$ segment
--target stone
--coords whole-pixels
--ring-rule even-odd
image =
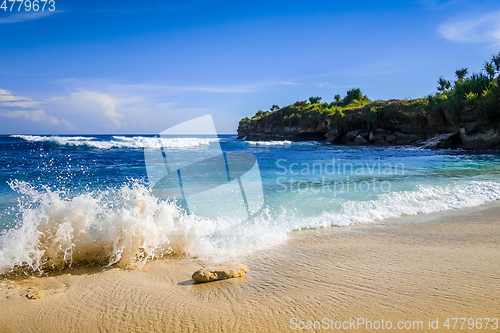
[[[327,142],[334,143],[339,140],[340,135],[338,130],[332,130],[328,132],[325,137]]]
[[[393,142],[393,144],[400,145],[412,145],[419,144],[422,140],[423,142],[424,137],[423,135],[415,134],[394,133],[399,137]]]
[[[483,150],[492,149],[500,149],[500,130],[492,128],[485,130],[476,132],[472,134],[467,134],[466,130],[463,126],[460,130],[460,134],[464,150],[465,149]]]
[[[482,123],[478,121],[476,122],[472,122],[463,124],[463,126],[462,126],[465,132],[465,134],[469,135],[474,134],[477,130],[482,124]]]
[[[385,138],[386,137],[391,134],[392,134],[392,132],[384,129],[375,129],[371,131],[370,131],[369,135],[368,140],[373,143],[378,142],[383,142]]]
[[[354,144],[357,145],[365,145],[369,144],[368,141],[367,141],[360,135],[358,135],[354,140]]]
[[[34,287],[28,287],[28,288],[24,290],[21,292],[21,296],[25,297],[30,300],[33,300],[38,299],[44,296],[44,293],[36,288]]]
[[[433,137],[425,141],[422,147],[422,148],[435,149],[444,149],[455,148],[458,141],[459,141],[459,137],[458,133],[443,133],[445,134],[440,134]]]
[[[360,134],[361,130],[354,130],[349,132],[342,138],[341,142],[344,143],[351,141],[352,141]]]
[[[389,143],[382,139],[379,139],[375,140],[372,144],[375,146],[388,146],[389,144]]]
[[[208,282],[227,279],[240,277],[248,272],[248,268],[246,265],[238,263],[227,263],[201,269],[192,274],[192,279],[199,283]]]
[[[398,138],[399,137],[395,134],[390,134],[392,135],[388,135],[385,139],[386,142],[391,143],[397,140]]]

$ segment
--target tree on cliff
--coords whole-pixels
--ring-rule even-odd
[[[497,73],[498,71],[499,76],[498,76],[500,79],[500,53],[499,51],[498,55],[494,55],[492,58],[491,62],[494,66]]]
[[[494,77],[496,73],[493,62],[488,62],[488,61],[484,63],[484,70],[490,78],[492,78]]]
[[[344,104],[350,104],[352,101],[357,100],[361,100],[363,99],[363,95],[360,89],[358,88],[354,89],[352,89],[348,91],[346,96],[344,99]]]
[[[497,86],[500,86],[500,52],[497,54],[492,56],[491,63],[497,77],[496,79],[497,81]]]
[[[367,96],[363,94],[359,88],[355,88],[348,91],[347,92],[346,97],[341,100],[337,103],[338,106],[345,107],[355,107],[364,105],[370,103],[371,101]]]
[[[437,88],[438,91],[443,92],[447,91],[451,86],[451,82],[447,80],[446,80],[442,77],[440,77],[438,81],[439,86]]]
[[[309,100],[310,104],[315,104],[319,103],[322,99],[321,97],[317,96],[315,97],[310,97]]]
[[[455,74],[459,82],[460,80],[460,83],[464,79],[468,72],[468,68],[464,68],[455,71]]]
[[[438,81],[439,85],[437,94],[428,96],[428,101],[427,112],[432,118],[450,123],[458,124],[463,113],[472,110],[476,112],[487,121],[492,122],[496,122],[500,121],[500,53],[492,56],[491,60],[484,63],[481,73],[473,73],[467,76],[467,68],[462,69],[455,72],[458,79],[455,83],[452,89],[450,89],[450,82],[441,77]]]

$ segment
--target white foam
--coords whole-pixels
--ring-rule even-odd
[[[161,201],[152,196],[147,187],[137,184],[123,187],[117,191],[82,194],[65,200],[63,192],[47,190],[37,191],[26,183],[16,181],[10,184],[12,188],[24,196],[19,208],[21,217],[17,227],[4,232],[0,237],[0,273],[8,273],[17,269],[27,272],[43,272],[82,264],[103,265],[140,265],[150,260],[167,255],[180,254],[197,257],[227,258],[281,242],[287,237],[286,229],[275,225],[263,218],[249,223],[232,219],[209,220],[192,215],[187,215],[171,202]]]
[[[91,137],[85,137],[77,136],[71,137],[49,136],[26,135],[12,135],[9,137],[14,138],[20,138],[26,141],[33,142],[53,141],[54,142],[60,144],[65,144],[68,142],[74,142],[91,140],[95,140],[97,138]]]
[[[0,273],[7,273],[18,268],[31,272],[40,272],[82,264],[105,265],[139,265],[159,257],[175,254],[182,254],[193,257],[226,259],[283,242],[291,230],[368,223],[393,217],[435,212],[443,210],[476,206],[489,201],[500,199],[500,183],[486,181],[446,186],[421,186],[415,191],[393,192],[379,195],[376,200],[344,202],[339,212],[318,212],[316,216],[307,218],[298,216],[294,211],[289,214],[284,210],[280,217],[271,214],[271,208],[266,208],[250,222],[233,219],[208,219],[186,214],[173,203],[156,199],[145,186],[134,183],[116,190],[86,193],[69,198],[62,191],[36,190],[26,183],[14,181],[9,185],[24,197],[19,204],[20,218],[17,227],[3,232],[0,236]]]
[[[246,142],[251,146],[260,146],[264,147],[275,146],[288,146],[292,145],[297,146],[313,146],[319,144],[319,142],[315,141],[295,141],[282,140],[278,141],[243,141]]]
[[[59,145],[74,146],[84,146],[92,148],[104,149],[119,148],[130,148],[134,149],[147,148],[151,148],[158,149],[162,147],[169,149],[178,149],[195,148],[204,146],[208,146],[212,142],[218,142],[218,138],[163,138],[139,136],[130,137],[120,136],[113,136],[111,140],[100,140],[94,137],[84,137],[76,136],[72,137],[52,136],[20,135],[12,135],[13,138],[20,138],[29,142],[51,142]]]
[[[500,184],[495,182],[482,182],[474,181],[468,184],[443,186],[420,185],[416,191],[409,191],[393,192],[379,195],[376,200],[362,201],[350,201],[343,203],[341,211],[337,213],[324,213],[320,216],[313,219],[301,219],[298,223],[302,228],[306,227],[310,228],[332,226],[343,226],[355,224],[369,223],[389,218],[407,215],[412,215],[430,213],[445,210],[477,206],[490,201],[496,200],[500,200]]]
[[[245,141],[251,146],[287,146],[293,144],[291,143],[293,142],[284,140],[282,141]]]

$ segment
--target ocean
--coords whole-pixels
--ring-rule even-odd
[[[237,140],[235,135],[220,135],[216,138],[200,136],[174,136],[158,138],[152,135],[116,136],[60,136],[13,135],[0,137],[0,273],[23,272],[29,274],[38,274],[80,265],[120,266],[140,265],[155,259],[185,257],[221,261],[268,248],[284,242],[293,230],[371,223],[392,217],[429,213],[443,210],[474,206],[500,198],[500,152],[473,152],[461,150],[431,150],[402,147],[347,147],[315,142],[290,142],[286,141],[254,142]],[[252,177],[244,178],[246,168],[234,180],[228,167],[227,182],[236,185],[224,193],[207,196],[196,202],[157,194],[145,152],[163,152],[164,156],[211,156],[222,149],[227,167],[230,156],[255,156],[258,167]],[[210,167],[196,177],[180,179],[183,197],[189,188],[217,188],[221,182],[208,186]],[[244,195],[242,201],[225,194]]]

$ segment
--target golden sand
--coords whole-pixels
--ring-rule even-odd
[[[74,269],[54,276],[17,280],[4,280],[0,287],[0,332],[272,332],[305,331],[294,327],[307,327],[308,321],[331,325],[364,319],[373,322],[390,321],[393,329],[372,330],[379,332],[393,332],[398,323],[422,322],[424,327],[417,332],[447,331],[443,326],[447,318],[500,318],[500,205],[498,201],[477,207],[387,220],[377,224],[293,232],[287,243],[237,259],[251,269],[244,277],[203,284],[194,284],[191,275],[207,263],[188,259],[158,260],[139,269]],[[468,331],[467,322],[461,330],[461,320],[451,332]],[[358,329],[332,329],[324,331],[366,331],[362,324]],[[439,329],[429,329],[429,323],[439,318]],[[489,328],[480,331],[495,331],[491,322]]]

